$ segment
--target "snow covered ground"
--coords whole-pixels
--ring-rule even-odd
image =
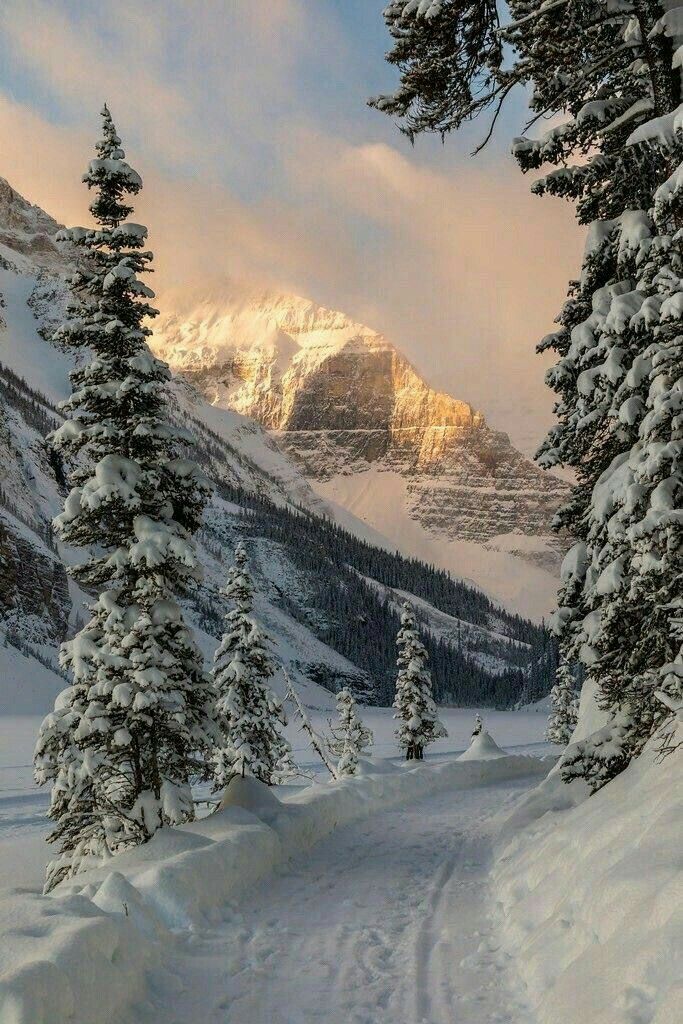
[[[32,757],[39,721],[35,716],[0,716],[0,888],[12,885],[36,885],[43,873],[46,860],[49,856],[49,848],[44,840],[48,824],[44,818],[49,796],[35,787],[32,776]]]
[[[58,887],[48,898],[26,889],[6,891],[0,899],[0,1019],[5,1024],[146,1024],[161,1020],[180,1024],[231,1019],[246,1024],[304,1024],[308,1021],[391,1020],[381,951],[402,945],[404,963],[415,963],[415,980],[406,979],[404,992],[415,993],[409,1019],[446,1020],[447,996],[430,994],[451,972],[449,957],[432,967],[432,927],[443,890],[453,876],[453,896],[476,897],[469,920],[477,925],[476,946],[461,947],[475,959],[464,964],[464,971],[488,963],[496,942],[487,936],[480,895],[464,882],[463,873],[473,868],[472,882],[483,882],[491,850],[485,818],[505,804],[522,779],[529,784],[546,772],[548,764],[529,756],[511,756],[481,762],[449,760],[418,765],[377,760],[365,763],[361,777],[274,792],[251,780],[233,782],[227,794],[233,797],[217,814],[185,828],[161,830],[149,844]],[[354,863],[359,871],[361,950],[352,940],[339,948],[325,912],[334,908],[341,939],[345,922],[352,930],[356,912],[351,902],[354,892]],[[324,985],[335,949],[339,966],[352,972],[325,996]],[[354,971],[366,944],[370,962],[379,945],[379,958],[367,976],[365,993]],[[308,934],[302,961],[297,954],[296,928]],[[254,943],[242,925],[254,907]],[[398,979],[406,972],[398,958],[386,977]],[[488,1006],[508,997],[499,983]],[[231,1013],[232,994],[248,1003]],[[318,893],[321,903],[322,917],[311,917]],[[308,893],[310,913],[297,896],[303,889]],[[403,817],[415,813],[413,827],[403,829]],[[481,801],[464,796],[472,789],[484,794]],[[474,844],[464,843],[458,832],[467,832]]]
[[[683,797],[680,786],[683,746],[662,761],[657,755],[656,742],[605,788],[587,800],[582,781],[567,786],[554,774],[528,794],[503,828],[494,870],[494,882],[504,947],[515,959],[536,1024],[679,1024],[683,1019]]]
[[[451,734],[416,768],[396,759],[390,709],[364,709],[364,720],[375,729],[378,755],[357,779],[259,791],[239,786],[219,813],[183,829],[163,829],[151,843],[43,897],[38,894],[45,854],[44,795],[32,792],[28,765],[37,722],[35,716],[1,720],[0,862],[6,873],[0,891],[0,1021],[4,1024],[215,1024],[405,1024],[678,1024],[683,1017],[683,904],[680,831],[683,809],[677,781],[683,749],[660,763],[650,750],[604,790],[588,800],[582,783],[565,786],[555,773],[544,779],[552,760],[541,761],[545,709],[484,714],[493,739],[514,756],[500,756],[486,739],[475,742],[470,759],[458,760],[473,725],[473,710],[441,709]],[[289,730],[301,762],[306,760],[304,741],[292,723]],[[313,712],[314,724],[322,729],[327,712]]]
[[[530,778],[495,780],[487,785],[441,792],[418,802],[388,810],[335,832],[295,863],[271,877],[242,902],[225,904],[207,929],[184,938],[153,984],[148,1006],[139,1008],[141,1024],[239,1021],[243,1024],[424,1024],[469,1024],[494,1021],[528,1023],[524,999],[509,956],[501,952],[493,921],[487,875],[491,860],[491,834],[495,814],[508,808],[530,784]]]
[[[51,852],[44,839],[49,827],[45,814],[48,803],[48,792],[35,787],[32,776],[32,757],[41,717],[33,715],[15,716],[0,715],[0,889],[9,885],[42,886],[45,863]],[[516,753],[535,753],[551,749],[542,742],[547,712],[544,705],[517,712],[482,711],[492,735],[503,747]],[[449,737],[434,744],[427,756],[428,760],[456,754],[467,748],[477,709],[440,708],[440,714],[449,732]],[[361,708],[363,720],[373,730],[375,739],[373,753],[381,758],[398,754],[393,732],[395,725],[391,708]],[[323,770],[289,711],[290,721],[287,731],[297,763],[316,772]],[[325,732],[328,719],[334,715],[333,698],[330,696],[330,710],[310,711],[315,728]]]

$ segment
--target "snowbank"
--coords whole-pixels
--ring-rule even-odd
[[[529,756],[509,756],[494,760],[396,766],[381,760],[363,760],[359,776],[286,793],[282,799],[252,782],[238,782],[217,813],[186,828],[162,829],[149,844],[79,877],[78,884],[62,884],[48,897],[16,890],[0,903],[0,1019],[3,1024],[105,1024],[135,1020],[133,1006],[143,998],[147,972],[157,964],[165,945],[173,942],[173,931],[191,929],[211,921],[217,907],[229,900],[239,900],[258,879],[295,857],[335,829],[386,808],[452,787],[467,788],[495,780],[547,773],[548,763]]]
[[[468,749],[459,756],[458,761],[483,760],[490,760],[508,756],[505,751],[500,748],[488,732],[485,729],[473,737],[472,741]]]
[[[554,773],[517,808],[502,832],[503,845],[494,872],[506,946],[518,962],[538,1024],[676,1024],[683,1019],[683,894],[681,827],[683,807],[680,783],[682,749],[658,764],[653,751],[647,751],[620,776],[589,800],[582,782],[567,786]]]
[[[0,900],[0,1021],[5,1024],[97,1024],[115,1020],[117,1007],[128,1005],[142,996],[147,971],[155,965],[159,956],[159,946],[149,942],[140,928],[128,917],[120,903],[116,913],[106,912],[87,896],[77,895],[53,899],[19,889]]]

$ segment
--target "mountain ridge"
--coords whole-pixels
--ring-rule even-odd
[[[194,302],[176,291],[166,296],[168,304],[179,307],[161,317],[155,326],[153,344],[156,352],[178,371],[191,375],[209,392],[209,399],[219,404],[226,398],[237,409],[255,417],[270,430],[293,430],[306,420],[306,412],[291,401],[300,379],[324,366],[328,416],[333,416],[335,365],[328,362],[370,353],[380,364],[375,372],[378,378],[389,376],[399,386],[381,395],[384,427],[400,430],[410,425],[401,392],[418,394],[430,418],[436,417],[440,426],[478,426],[484,424],[483,416],[466,403],[429,387],[406,358],[384,335],[341,312],[315,304],[312,300],[267,289],[246,288],[230,281],[223,291],[200,293]],[[362,429],[371,425],[377,415],[376,407],[366,423],[358,414],[367,411],[344,408],[344,416],[336,426],[341,429]]]
[[[483,414],[468,403],[431,387],[386,336],[346,315],[300,297],[246,288],[229,281],[210,290],[168,298],[172,311],[160,319],[151,342],[155,351],[200,388],[210,403],[255,417],[297,464],[318,494],[345,507],[400,546],[410,537],[411,553],[421,558],[433,550],[432,539],[443,542],[442,567],[472,578],[510,606],[514,600],[526,600],[538,617],[551,611],[563,543],[551,532],[551,518],[568,493],[566,482],[540,469],[513,446],[507,433],[489,427]],[[527,593],[510,587],[511,574],[520,569],[523,562],[532,578]],[[481,555],[489,578],[479,579],[476,556]],[[401,504],[402,516],[397,513],[394,498]],[[386,503],[381,491],[394,496]]]

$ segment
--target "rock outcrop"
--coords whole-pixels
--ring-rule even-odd
[[[55,235],[60,226],[53,218],[39,207],[31,204],[12,188],[5,179],[0,178],[0,245],[22,255],[27,256],[38,266],[56,266],[64,263],[63,253],[55,243]]]
[[[5,623],[5,628],[29,641],[57,645],[66,638],[71,601],[67,576],[64,566],[57,555],[41,549],[29,532],[23,536],[0,518],[0,619]]]

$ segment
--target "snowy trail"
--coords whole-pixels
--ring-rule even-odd
[[[499,951],[491,918],[487,877],[492,817],[535,781],[521,779],[439,794],[420,803],[389,810],[368,821],[338,830],[287,871],[267,881],[237,907],[222,907],[214,929],[180,939],[172,961],[153,979],[150,1004],[135,1019],[143,1024],[161,1020],[173,1024],[310,1024],[529,1024],[530,1017],[508,977],[506,957]]]

